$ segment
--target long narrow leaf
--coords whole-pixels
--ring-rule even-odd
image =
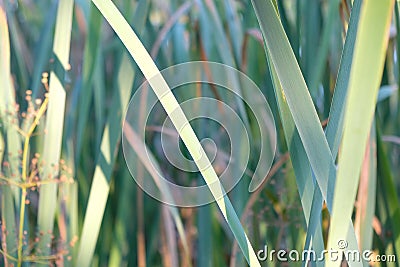
[[[344,105],[346,99],[353,55],[359,17],[362,0],[356,0],[353,5],[347,34],[341,58],[338,75],[335,86],[333,98],[329,114],[329,121],[325,133],[327,141],[332,153],[333,159],[336,159],[338,152],[341,139],[342,139],[343,129]],[[314,226],[320,223],[320,215],[321,211],[320,208],[311,212],[310,217],[312,221],[307,231],[307,234],[305,248],[309,246],[308,242],[311,240],[311,237],[315,231]],[[317,209],[317,206],[321,207],[323,200],[322,194],[319,192],[314,192],[313,205]],[[316,186],[315,191],[321,191]]]
[[[122,61],[118,77],[118,87],[113,96],[112,107],[103,133],[99,156],[98,157],[87,206],[82,232],[80,237],[80,241],[76,266],[80,266],[85,267],[90,265],[99,233],[110,188],[109,184],[120,140],[120,131],[122,124],[122,114],[121,110],[125,110],[128,104],[129,99],[134,78],[134,70],[127,56],[128,55],[124,55]]]
[[[20,138],[17,129],[18,124],[16,118],[15,109],[14,88],[11,81],[10,62],[10,45],[8,25],[4,0],[0,0],[0,89],[0,135],[1,141],[0,148],[1,152],[0,169],[0,175],[7,174],[9,179],[19,179],[19,160],[18,151],[20,147]],[[1,217],[3,225],[2,236],[6,242],[2,243],[4,252],[13,258],[17,258],[17,229],[15,213],[15,203],[13,193],[13,189],[9,184],[1,185]],[[3,168],[3,159],[8,161],[10,168]],[[4,256],[5,262],[9,262],[5,254]],[[19,191],[15,191],[17,200]]]
[[[275,10],[274,6],[270,0],[252,0],[260,25],[266,45],[267,53],[271,58],[271,63],[275,67],[277,76],[282,86],[282,93],[292,115],[314,174],[318,183],[323,197],[326,201],[329,210],[332,211],[333,193],[336,171],[330,148],[324,134],[311,98],[297,62]],[[349,249],[357,249],[357,242],[352,224],[348,220],[348,235]],[[360,266],[360,262],[355,261],[353,266]]]
[[[204,151],[196,135],[191,127],[178,103],[150,56],[137,36],[111,1],[102,1],[95,0],[93,1],[120,38],[134,59],[145,76],[149,81],[151,86],[179,133],[199,169],[210,188],[224,217],[231,228],[250,266],[260,266],[254,251],[235,212],[229,199],[226,195],[211,164]],[[210,186],[215,183],[219,186]]]
[[[367,0],[363,4],[361,11],[356,42],[355,46],[352,70],[351,70],[347,101],[345,111],[343,140],[342,145],[342,149],[338,167],[337,179],[335,187],[330,229],[329,231],[328,248],[333,247],[341,240],[346,240],[347,232],[347,223],[351,218],[352,211],[361,169],[361,165],[372,120],[375,108],[379,86],[383,69],[385,54],[388,42],[390,21],[395,1],[391,0],[379,1],[379,2]],[[340,261],[328,261],[326,266],[339,266]]]
[[[61,153],[66,94],[64,86],[65,80],[65,72],[69,70],[69,61],[72,20],[73,6],[73,0],[60,0],[58,8],[53,50],[54,54],[54,70],[50,73],[49,95],[48,97],[49,101],[45,127],[46,137],[42,158],[44,164],[41,176],[42,180],[53,179],[58,175],[58,168]],[[54,182],[42,186],[40,192],[38,214],[38,231],[43,234],[38,244],[38,249],[44,254],[48,254],[50,250],[49,244],[51,243],[51,234],[53,231],[54,221],[57,199],[57,186]]]

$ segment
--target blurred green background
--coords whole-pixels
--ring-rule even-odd
[[[94,4],[85,0],[67,1],[0,0],[0,120],[1,266],[221,266],[246,266],[245,259],[216,204],[193,208],[176,208],[164,205],[147,195],[137,186],[127,168],[120,144],[123,117],[130,97],[145,79],[121,42]],[[306,239],[309,216],[305,214],[301,198],[312,200],[313,189],[299,182],[299,176],[312,172],[307,158],[293,158],[305,154],[299,138],[288,139],[283,115],[265,52],[262,34],[251,2],[242,0],[116,0],[114,2],[141,40],[160,70],[182,62],[203,60],[223,63],[244,72],[255,82],[267,99],[275,119],[278,141],[274,163],[266,183],[252,195],[247,190],[255,162],[249,162],[248,171],[229,196],[255,250],[263,249],[266,243],[272,249],[303,250]],[[370,249],[376,254],[400,255],[400,212],[399,208],[400,140],[399,50],[400,46],[398,1],[396,1],[385,58],[375,115],[360,176],[357,199],[349,206],[354,207],[353,217],[356,235],[362,247]],[[324,129],[328,123],[340,65],[351,13],[357,18],[360,11],[350,12],[359,1],[341,0],[273,0],[306,83],[321,124]],[[190,185],[203,182],[200,174],[180,172],[167,163],[155,137],[147,143],[162,172],[173,180]],[[204,95],[224,99],[225,91],[207,84],[176,93],[178,100]],[[217,140],[221,140],[220,126],[198,121],[192,125],[197,133]],[[328,208],[320,202],[321,208],[315,218],[326,243],[330,219]],[[301,266],[301,262],[281,263],[273,260],[267,266]],[[398,262],[379,262],[372,266],[398,266]],[[230,146],[221,141],[218,148],[229,153]],[[221,162],[213,162],[214,168],[221,168]],[[88,207],[89,194],[94,199]],[[256,127],[250,119],[250,127]]]

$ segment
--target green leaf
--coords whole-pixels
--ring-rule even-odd
[[[252,0],[261,28],[266,46],[267,53],[270,57],[271,65],[273,65],[276,71],[276,75],[282,87],[281,94],[284,101],[288,106],[291,112],[306,153],[322,194],[327,203],[328,209],[332,212],[333,193],[336,171],[330,148],[324,134],[311,98],[297,62],[275,10],[273,4],[268,0]],[[347,239],[349,243],[349,249],[357,249],[357,241],[350,220],[347,220],[347,229],[349,229]],[[359,262],[354,262],[355,266],[359,265]]]
[[[45,129],[46,139],[41,160],[43,160],[43,169],[40,174],[42,181],[57,178],[62,145],[62,140],[66,95],[64,84],[65,84],[65,72],[69,70],[69,60],[72,22],[73,6],[73,0],[60,0],[58,7],[53,49],[54,68],[51,72],[50,76],[49,91],[49,101],[46,119]],[[39,203],[37,223],[38,223],[38,232],[43,234],[40,239],[38,246],[42,254],[46,255],[50,253],[51,235],[53,231],[57,199],[57,183],[50,183],[41,186],[39,197]]]
[[[238,242],[250,266],[260,266],[254,251],[228,197],[226,195],[223,188],[220,183],[217,176],[198,139],[186,118],[176,99],[160,73],[152,59],[135,33],[111,1],[102,1],[94,0],[95,5],[99,8],[103,15],[110,24],[126,47],[149,82],[151,86],[180,135],[183,141],[192,157],[215,198],[218,205],[224,217],[228,223]],[[218,186],[210,186],[214,184]],[[218,197],[225,196],[222,198]]]
[[[83,227],[81,234],[76,265],[84,267],[89,266],[92,260],[105,210],[110,188],[110,184],[112,172],[121,137],[122,122],[123,120],[122,114],[127,108],[135,75],[135,70],[132,65],[127,54],[123,53],[118,74],[116,88],[113,94],[111,107],[103,133],[100,148],[100,152],[97,159],[96,167],[90,191]],[[135,24],[144,26],[144,21],[146,17],[148,6],[147,1],[141,1],[135,12]]]
[[[125,110],[128,104],[135,73],[132,65],[125,53],[121,63],[118,76],[118,85],[113,95],[111,108],[103,134],[101,144],[91,188],[85,215],[83,228],[81,233],[76,266],[80,266],[85,267],[90,266],[92,259],[105,209],[110,187],[111,176],[121,136],[120,130],[122,126],[122,110]]]
[[[350,19],[349,27],[347,32],[342,54],[332,102],[329,114],[329,119],[325,134],[334,159],[336,159],[339,149],[340,142],[342,138],[343,130],[344,104],[346,99],[353,55],[359,17],[362,0],[355,0],[353,6]],[[313,235],[316,225],[321,223],[320,220],[321,207],[323,200],[322,196],[320,192],[314,192],[313,204],[314,210],[311,212],[310,217],[312,222],[307,230],[306,244],[304,248],[308,248],[308,243]],[[315,191],[321,191],[316,186]]]
[[[80,158],[84,132],[88,120],[90,104],[92,99],[93,91],[93,76],[95,75],[96,67],[101,64],[99,54],[100,48],[102,17],[97,8],[92,3],[89,5],[90,11],[90,16],[88,19],[88,34],[84,49],[84,59],[83,64],[82,85],[80,89],[79,108],[79,115],[77,118],[77,133],[76,158],[78,163]]]
[[[334,180],[326,178],[335,173],[335,168],[330,150],[317,114],[310,96],[307,87],[285,33],[277,15],[274,7],[270,0],[252,0],[259,21],[268,53],[271,58],[271,64],[275,68],[277,77],[282,85],[282,92],[284,101],[289,107],[311,165],[324,197],[329,202],[334,184]]]
[[[11,81],[10,62],[10,45],[9,34],[6,11],[4,0],[0,0],[0,89],[0,156],[0,175],[4,180],[3,174],[6,174],[8,180],[15,180],[20,178],[18,149],[21,147],[20,143],[21,139],[17,130],[18,122],[16,114],[15,101],[14,95],[15,93],[13,85]],[[15,213],[15,204],[19,202],[13,199],[19,199],[19,190],[10,186],[9,184],[1,185],[1,217],[3,226],[2,237],[5,233],[5,248],[3,247],[4,252],[15,259],[17,258],[17,227]],[[10,168],[3,168],[3,160],[8,161]],[[5,261],[11,263],[5,256]]]
[[[331,222],[327,247],[336,247],[339,240],[347,240],[347,223],[351,218],[352,212],[354,208],[353,204],[356,194],[362,162],[369,133],[371,126],[376,104],[379,86],[382,75],[386,49],[388,43],[390,20],[393,12],[394,0],[377,1],[363,1],[360,17],[349,84],[348,95],[345,110],[343,139],[342,143],[341,154],[339,160],[336,185],[331,216]],[[339,266],[340,262],[336,261],[328,261],[326,266]]]

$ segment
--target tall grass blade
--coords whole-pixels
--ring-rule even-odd
[[[296,180],[306,222],[308,229],[313,229],[313,246],[316,251],[322,251],[324,247],[322,232],[320,221],[320,214],[322,204],[322,200],[318,202],[313,201],[318,198],[318,193],[322,199],[322,196],[318,186],[313,179],[310,164],[305,150],[289,108],[284,98],[281,84],[277,76],[274,66],[270,63],[273,83],[280,114],[286,140],[296,177]],[[311,217],[311,215],[317,211],[318,217]],[[305,248],[308,249],[310,245],[306,243]],[[269,62],[270,62],[269,54],[268,56]]]
[[[379,86],[381,78],[389,34],[390,19],[393,12],[394,1],[388,0],[379,2],[373,1],[364,1],[361,10],[352,68],[350,76],[348,95],[345,109],[344,126],[342,149],[339,161],[333,206],[331,216],[331,225],[329,231],[329,237],[327,247],[334,247],[339,240],[347,240],[347,221],[351,220],[351,216],[353,209],[353,203],[355,198],[362,162],[375,108]],[[326,266],[340,266],[338,261],[328,261]],[[365,91],[369,92],[367,95]]]
[[[32,62],[30,54],[26,51],[27,49],[26,38],[21,30],[16,18],[16,12],[10,11],[10,4],[8,2],[5,7],[8,9],[8,18],[9,28],[12,50],[16,52],[13,55],[12,60],[17,70],[15,74],[16,78],[15,82],[17,86],[25,89],[28,85],[28,77],[29,73],[32,68]]]
[[[10,56],[10,42],[8,25],[6,11],[6,5],[2,0],[0,3],[0,77],[0,85],[2,89],[0,91],[0,120],[2,124],[3,131],[6,148],[5,159],[9,163],[9,167],[6,172],[10,178],[16,179],[20,177],[20,163],[18,151],[21,149],[21,138],[18,132],[19,123],[16,110],[17,110],[15,96],[15,89],[12,82]],[[19,193],[17,189],[13,190],[16,204],[19,207]]]
[[[83,140],[85,127],[88,119],[90,105],[93,94],[93,76],[95,72],[95,68],[100,64],[99,59],[101,33],[102,17],[97,8],[90,2],[90,14],[88,20],[88,34],[84,49],[84,57],[82,79],[82,86],[80,90],[79,107],[79,114],[77,128],[76,155],[75,157],[77,162],[79,162]]]
[[[338,153],[340,143],[342,139],[343,131],[344,105],[342,104],[346,102],[349,81],[350,77],[350,72],[352,68],[354,49],[361,7],[362,0],[355,0],[351,12],[350,20],[343,49],[337,78],[335,86],[334,93],[329,115],[329,121],[326,130],[326,136],[328,143],[332,150],[332,154],[335,160]]]
[[[51,7],[45,19],[46,23],[42,30],[38,41],[35,48],[34,53],[33,59],[35,63],[35,66],[32,73],[32,77],[30,83],[30,88],[32,91],[32,98],[35,99],[41,94],[40,89],[42,74],[46,67],[51,56],[51,49],[53,42],[53,32],[55,24],[57,11],[58,2],[54,2]]]
[[[281,84],[282,88],[283,99],[290,109],[292,115],[311,166],[321,191],[323,197],[326,201],[329,210],[332,211],[333,193],[336,171],[330,148],[324,134],[311,98],[297,62],[275,10],[273,4],[268,0],[252,0],[258,18],[266,46],[267,52],[270,55],[271,65],[273,64],[276,70],[276,74]],[[345,239],[349,241],[349,249],[357,249],[357,242],[352,224],[349,219],[347,226],[349,236]],[[354,261],[354,267],[361,263]]]
[[[15,218],[15,209],[13,197],[11,189],[8,184],[1,187],[1,208],[2,212],[1,216],[2,226],[2,246],[1,244],[2,250],[3,258],[6,265],[9,264],[9,265],[17,263],[17,250],[18,246],[17,239],[17,228]]]
[[[344,104],[346,101],[348,86],[356,36],[362,0],[358,0],[354,1],[351,13],[349,25],[342,53],[338,74],[335,86],[333,98],[329,114],[329,120],[325,132],[328,144],[332,153],[333,159],[336,159],[339,150],[339,146],[342,138],[343,130]],[[307,230],[307,234],[305,248],[307,248],[315,230],[314,226],[320,223],[320,217],[321,209],[319,208],[311,212],[310,217],[313,222],[310,225]],[[323,200],[321,193],[315,191],[321,191],[317,186],[314,193],[313,203],[315,208],[318,206],[321,207]]]
[[[190,153],[197,165],[208,185],[215,183],[217,187],[210,187],[211,191],[216,198],[221,195],[225,195],[222,199],[216,199],[218,205],[222,213],[232,230],[250,266],[260,266],[254,251],[234,210],[220,183],[216,174],[195,134],[178,103],[165,81],[160,74],[152,59],[135,33],[111,1],[101,1],[95,0],[93,1],[110,24],[133,57],[146,78],[149,80],[150,84],[173,123]],[[174,112],[178,116],[169,116]],[[149,79],[158,76],[158,79]]]
[[[70,68],[69,61],[73,6],[73,0],[60,0],[58,7],[53,48],[54,55],[53,59],[54,68],[51,72],[50,76],[49,91],[49,101],[45,126],[46,140],[43,151],[42,159],[44,164],[43,169],[40,174],[42,180],[55,179],[58,174],[59,162],[61,153],[66,94],[65,89],[65,74]],[[37,248],[40,254],[48,255],[50,251],[51,237],[53,230],[57,199],[57,183],[49,183],[41,187],[40,191],[37,224],[38,222],[38,232],[43,234],[40,238]]]
[[[0,0],[0,92],[0,151],[1,157],[0,164],[0,177],[4,179],[7,178],[11,180],[15,180],[20,177],[18,152],[21,140],[17,131],[18,122],[15,112],[15,100],[14,95],[15,93],[11,78],[10,63],[10,43],[6,9],[4,1]],[[13,188],[6,182],[1,188],[1,198],[2,246],[2,251],[5,263],[15,264],[9,257],[17,259],[17,229],[15,213],[15,204],[20,202],[13,200],[19,198],[19,190]],[[4,166],[3,162],[9,162]]]
[[[334,174],[335,169],[330,150],[322,129],[320,122],[299,67],[273,5],[270,0],[252,0],[262,30],[267,50],[271,58],[271,63],[275,68],[277,76],[282,86],[285,101],[289,107],[292,115],[297,127],[306,152],[313,170],[325,199],[329,200],[333,198],[330,193],[334,186],[334,182],[332,179],[328,181],[327,176]]]
[[[311,74],[310,78],[309,85],[311,91],[315,90],[315,92],[318,88],[322,74],[325,69],[325,66],[329,49],[329,46],[333,32],[334,34],[335,24],[338,20],[338,8],[340,1],[338,0],[333,0],[329,1],[326,21],[324,27],[322,31],[322,35],[316,56],[313,54],[313,50],[311,56],[316,58],[315,59],[314,63],[311,67]],[[314,4],[310,5],[318,6]],[[318,25],[318,23],[313,22]]]
[[[241,65],[241,46],[243,42],[243,32],[238,14],[235,9],[235,2],[232,0],[224,0],[224,6],[227,19],[227,24],[229,31],[230,43],[231,41],[234,56],[237,67]]]
[[[127,107],[133,84],[135,75],[135,70],[130,62],[127,54],[123,53],[120,67],[118,73],[116,89],[113,95],[112,104],[103,133],[100,148],[100,153],[97,160],[94,176],[92,183],[81,236],[76,264],[83,267],[90,266],[98,238],[101,224],[104,214],[107,200],[110,188],[111,177],[117,151],[119,146],[121,135],[120,129],[122,128],[122,115],[125,111]],[[135,24],[140,32],[143,29],[148,7],[147,1],[141,1],[138,6],[135,12]],[[97,9],[94,5],[93,8]]]
[[[122,125],[122,110],[125,110],[128,104],[135,73],[127,55],[124,55],[119,70],[117,87],[113,95],[112,104],[105,128],[103,132],[100,150],[92,183],[86,211],[85,215],[83,228],[81,233],[77,259],[75,265],[85,267],[90,266],[97,241],[105,209],[110,187],[109,185],[114,164],[119,145]]]

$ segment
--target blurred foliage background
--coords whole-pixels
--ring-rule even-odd
[[[87,266],[236,266],[247,266],[243,256],[235,243],[235,239],[215,204],[194,208],[169,208],[145,194],[135,183],[126,166],[120,145],[122,117],[130,97],[145,79],[119,39],[94,5],[87,0],[65,1],[0,0],[1,56],[0,105],[1,253],[0,266]],[[274,115],[278,137],[278,144],[274,164],[266,183],[253,194],[248,193],[249,178],[248,173],[229,195],[255,250],[262,249],[266,243],[272,249],[303,249],[307,231],[296,175],[288,149],[259,24],[250,1],[238,0],[137,0],[116,0],[114,2],[135,31],[160,69],[180,63],[198,60],[220,62],[238,69],[247,74],[262,90]],[[400,26],[398,5],[396,1],[375,116],[375,120],[370,141],[372,159],[364,158],[371,168],[369,174],[362,173],[353,215],[357,237],[369,232],[369,247],[376,254],[398,254],[400,242],[399,230],[400,116],[398,86],[400,80],[399,55],[400,39],[398,32]],[[304,77],[322,126],[327,124],[353,2],[349,0],[276,0],[280,18]],[[179,182],[196,183],[201,180],[200,175],[177,172],[164,158],[157,142],[149,145],[163,173]],[[322,235],[326,238],[329,226],[329,213],[325,204],[321,214]],[[202,86],[199,93],[221,98],[210,86]],[[55,75],[63,86],[54,85],[54,103],[51,99],[51,75]],[[87,213],[89,194],[95,196],[92,213]],[[268,266],[300,266],[301,262],[286,264],[273,261]],[[177,94],[179,100],[197,95],[193,92]],[[193,126],[198,132],[206,128],[200,121]],[[106,182],[100,187],[91,186],[95,179]],[[373,263],[377,266],[398,266],[398,263]],[[365,201],[361,198],[371,192],[377,196]],[[216,130],[208,135],[218,140],[220,134]],[[84,220],[91,220],[83,237]],[[221,162],[213,162],[215,168],[221,168]],[[360,218],[362,212],[372,215]],[[218,147],[227,152],[230,147]]]

